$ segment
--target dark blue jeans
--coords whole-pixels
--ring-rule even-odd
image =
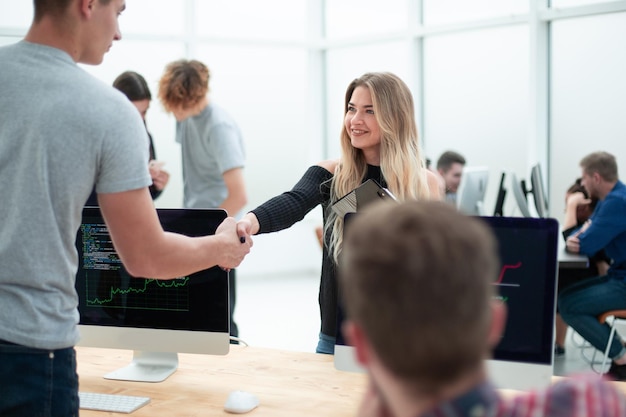
[[[76,370],[76,354],[74,348],[70,348],[55,350],[44,350],[31,348],[14,344],[0,340],[0,417],[69,417],[78,416],[79,407],[78,390],[78,376]]]
[[[620,277],[599,276],[586,279],[568,287],[561,292],[558,297],[558,307],[563,320],[586,340],[597,349],[604,353],[610,334],[610,327],[606,324],[599,323],[597,317],[610,310],[621,309],[626,309],[626,281]],[[618,337],[614,337],[609,352],[609,357],[616,359],[626,354],[626,350]]]
[[[319,335],[319,339],[318,344],[316,349],[316,353],[327,354],[334,354],[335,341],[335,337],[329,336],[320,332]]]

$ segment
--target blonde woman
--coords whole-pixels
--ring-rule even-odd
[[[269,200],[245,215],[238,225],[240,232],[254,234],[274,232],[288,228],[298,221],[319,204],[323,206],[324,242],[319,301],[322,324],[316,353],[333,353],[336,332],[337,292],[336,265],[342,245],[343,219],[334,214],[330,207],[336,201],[369,179],[373,179],[391,191],[400,201],[411,200],[441,199],[439,181],[435,174],[426,169],[419,145],[412,95],[406,84],[393,73],[367,73],[351,82],[346,91],[344,110],[345,114],[344,123],[340,138],[342,154],[340,160],[324,161],[309,168],[293,189]]]

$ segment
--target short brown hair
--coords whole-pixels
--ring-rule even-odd
[[[381,204],[356,218],[348,227],[339,277],[341,294],[346,305],[347,317],[362,327],[380,359],[391,372],[409,383],[421,392],[434,393],[466,373],[478,368],[489,351],[488,336],[491,320],[490,300],[494,294],[493,283],[497,275],[499,263],[496,242],[490,230],[479,220],[462,214],[448,204],[441,202],[410,201],[398,204]]]
[[[464,165],[466,164],[466,160],[460,153],[453,151],[449,150],[444,152],[439,158],[437,162],[436,168],[441,171],[446,172],[451,168],[452,164],[457,163]]]
[[[47,15],[56,16],[60,16],[66,11],[73,0],[34,0],[34,18],[35,22],[40,21],[43,16]],[[99,0],[100,4],[106,5],[112,0]]]
[[[186,109],[193,108],[204,99],[209,90],[209,83],[210,73],[208,67],[199,60],[183,60],[185,59],[172,62],[166,66],[165,71],[159,82],[159,87],[158,96],[166,111],[170,112],[175,109]]]
[[[616,160],[614,156],[607,152],[600,151],[589,154],[580,161],[580,165],[586,174],[590,175],[597,172],[605,181],[613,182],[618,180],[618,170]]]

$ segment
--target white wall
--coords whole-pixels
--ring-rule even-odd
[[[425,41],[425,69],[424,96],[425,121],[423,129],[426,152],[434,165],[441,154],[447,150],[457,151],[466,158],[467,166],[486,166],[491,168],[485,204],[485,214],[493,215],[499,179],[502,171],[512,171],[522,174],[526,172],[529,103],[528,92],[529,78],[527,61],[528,53],[528,25],[513,25],[431,37]],[[512,198],[507,196],[504,215],[520,215]]]
[[[553,49],[551,103],[552,137],[550,152],[550,200],[552,204],[552,215],[563,216],[565,190],[582,174],[578,163],[587,153],[604,150],[614,154],[621,169],[622,180],[626,180],[626,77],[626,56],[623,52],[626,48],[626,13],[615,13],[560,21],[555,23],[553,29]]]
[[[84,68],[109,84],[119,73],[130,68],[145,75],[156,99],[157,83],[166,63],[184,57],[203,60],[212,71],[211,98],[228,109],[239,122],[246,138],[248,159],[245,174],[251,208],[294,185],[308,166],[322,159],[338,157],[344,92],[349,81],[367,71],[393,71],[407,81],[414,94],[425,154],[434,161],[447,148],[464,153],[470,165],[487,165],[492,169],[486,207],[493,210],[497,183],[502,169],[527,179],[538,152],[533,125],[540,107],[532,98],[545,95],[549,131],[542,144],[548,151],[547,166],[543,167],[554,217],[561,218],[563,192],[578,173],[578,161],[585,154],[600,148],[614,153],[624,165],[626,120],[622,115],[626,98],[626,55],[626,2],[558,0],[559,10],[547,9],[547,1],[525,0],[423,0],[324,0],[228,0],[188,0],[174,3],[168,0],[129,0],[120,21],[124,40],[116,42],[101,66]],[[254,249],[239,270],[248,275],[283,274],[320,269],[320,254],[313,230],[322,221],[319,208],[290,230],[256,238]],[[160,207],[179,207],[182,201],[180,151],[174,140],[174,118],[165,114],[155,98],[146,120],[155,140],[157,152],[172,174],[170,185],[156,204]],[[23,36],[31,20],[31,1],[0,0],[0,45],[15,42]],[[532,54],[542,51],[533,42],[533,26],[550,21],[550,83],[547,91],[536,91]],[[504,215],[519,215],[509,190]]]

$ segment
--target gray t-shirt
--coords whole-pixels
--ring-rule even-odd
[[[243,168],[245,161],[244,141],[239,128],[233,119],[221,108],[211,103],[200,113],[181,122],[177,122],[176,141],[181,143],[184,187],[184,208],[217,208],[226,198],[229,193],[222,177],[225,172],[234,168]],[[238,213],[229,213],[231,217]]]
[[[78,66],[67,53],[55,48],[23,41],[0,48],[0,187],[2,195],[0,213],[0,339],[19,344],[42,349],[58,349],[72,346],[78,341],[77,296],[74,285],[78,262],[75,241],[83,207],[95,184],[99,193],[120,192],[149,186],[151,181],[147,166],[147,134],[138,112],[120,92],[94,78]]]

